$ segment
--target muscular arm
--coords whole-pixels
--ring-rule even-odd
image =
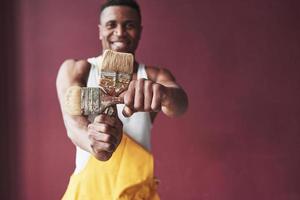
[[[175,79],[169,71],[165,69],[156,69],[158,70],[156,78],[156,83],[160,84],[165,87],[161,90],[163,90],[163,94],[161,104],[161,109],[163,113],[170,117],[179,116],[183,114],[187,109],[188,105],[188,100],[187,96],[185,92],[175,81]]]
[[[184,90],[176,83],[174,78],[168,70],[164,69],[160,69],[157,78],[156,82],[164,86],[165,90],[164,94],[162,98],[162,103],[161,108],[163,113],[170,117],[183,115],[182,114],[187,110],[188,104],[188,99],[186,94]]]
[[[126,106],[124,107],[123,114],[126,116],[131,116],[134,112],[141,111],[152,112],[152,121],[155,116],[153,113],[162,110],[163,113],[170,117],[178,116],[184,113],[188,106],[188,99],[186,94],[182,88],[176,83],[174,78],[168,70],[151,67],[147,67],[148,80],[142,79],[136,80],[132,80],[129,85],[128,89],[124,95],[124,102]]]
[[[85,86],[90,68],[90,65],[85,61],[66,60],[61,66],[58,73],[56,81],[56,87],[64,121],[65,127],[66,127],[68,136],[75,145],[91,153],[91,148],[89,144],[88,134],[87,133],[87,129],[89,122],[86,117],[82,116],[71,116],[64,111],[63,105],[63,101],[66,90],[71,86],[76,85],[81,86]]]
[[[90,153],[99,160],[104,161],[108,160],[112,155],[115,150],[119,144],[121,140],[123,127],[121,122],[117,116],[113,116],[101,115],[95,117],[94,122],[90,123],[86,116],[72,116],[68,114],[64,111],[63,104],[63,100],[67,89],[71,86],[77,85],[83,87],[81,86],[86,86],[87,79],[90,69],[90,65],[85,61],[66,60],[62,65],[58,73],[56,84],[59,101],[60,103],[64,121],[68,136],[75,145],[86,151]]]

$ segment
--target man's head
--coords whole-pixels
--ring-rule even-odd
[[[137,48],[140,38],[142,29],[141,22],[141,18],[140,9],[137,3],[133,0],[109,0],[101,6],[100,22],[99,27],[99,38],[101,41],[103,50],[108,49],[114,50],[119,52],[123,52],[134,53]]]

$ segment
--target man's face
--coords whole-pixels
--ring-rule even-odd
[[[99,33],[99,37],[102,43],[103,50],[110,49],[115,51],[120,52],[134,53],[137,48],[140,38],[142,29],[140,20],[137,12],[133,9],[127,6],[111,6],[104,9],[101,14],[100,18]]]

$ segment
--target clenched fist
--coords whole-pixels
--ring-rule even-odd
[[[124,94],[124,102],[125,106],[123,111],[123,115],[128,117],[130,116],[135,112],[141,111],[150,112],[156,112],[160,111],[162,106],[164,103],[165,98],[167,90],[166,87],[160,84],[154,82],[150,80],[142,79],[138,79],[140,80],[134,80],[130,82],[128,89]]]
[[[98,160],[105,161],[109,159],[112,155],[113,151],[114,152],[121,141],[122,137],[123,129],[123,125],[119,118],[116,116],[110,116],[103,114],[101,114],[94,119],[94,122],[88,125],[88,137],[90,141],[90,145],[92,149],[92,153]]]

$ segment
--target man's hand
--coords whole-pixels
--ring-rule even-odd
[[[99,160],[104,161],[109,160],[112,155],[113,151],[114,152],[121,141],[122,137],[123,129],[123,125],[119,118],[117,117],[110,116],[103,114],[101,114],[94,119],[94,122],[88,125],[88,137],[90,141],[90,144],[92,151],[91,153]]]
[[[150,80],[142,79],[138,79],[140,80],[134,80],[130,82],[128,89],[125,93],[124,96],[124,102],[125,106],[123,111],[123,115],[127,117],[131,116],[134,112],[142,111],[143,112],[157,112],[161,110],[162,106],[164,106],[166,103],[167,88],[164,86],[158,83],[156,83]]]

